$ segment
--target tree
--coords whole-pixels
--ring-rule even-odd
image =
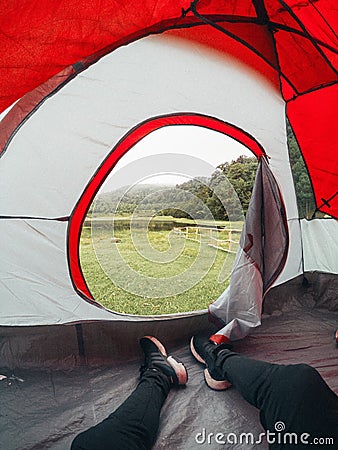
[[[294,182],[299,214],[299,218],[306,218],[310,219],[315,211],[315,204],[313,192],[306,166],[298,145],[289,123],[287,123],[287,134],[289,154],[290,164]]]
[[[234,161],[221,163],[212,174],[210,178],[196,177],[173,188],[168,186],[140,185],[126,191],[122,188],[112,192],[97,195],[95,202],[91,205],[90,212],[97,214],[108,214],[116,211],[117,204],[119,214],[132,214],[138,205],[142,207],[141,214],[149,211],[185,218],[208,218],[207,208],[201,208],[201,204],[196,197],[208,208],[216,220],[227,220],[230,211],[232,220],[240,219],[242,211],[237,211],[237,203],[233,195],[233,189],[237,193],[242,209],[246,213],[248,208],[254,183],[258,163],[256,157],[249,157],[241,155]],[[290,163],[294,181],[296,195],[300,217],[311,218],[315,210],[315,205],[312,188],[304,161],[291,128],[287,122],[287,134]],[[227,181],[223,182],[225,176]],[[123,192],[122,200],[120,197]]]
[[[91,207],[91,211],[97,214],[107,214],[115,212],[119,214],[131,214],[136,208],[141,206],[140,213],[152,211],[177,217],[184,218],[210,219],[210,211],[215,220],[227,220],[229,211],[232,220],[240,220],[242,211],[238,206],[238,201],[233,194],[233,190],[235,190],[245,213],[247,211],[257,167],[257,160],[253,157],[241,156],[234,161],[221,164],[212,174],[210,178],[196,177],[173,188],[168,186],[141,185],[129,190],[121,189],[97,196],[94,206]]]
[[[237,194],[243,209],[244,213],[246,213],[249,205],[257,168],[258,163],[256,157],[248,157],[241,155],[235,160],[221,164],[218,167],[223,173],[229,181],[233,187]]]
[[[240,220],[242,216],[242,209],[246,212],[249,204],[257,166],[257,160],[253,157],[249,158],[242,155],[234,161],[221,164],[212,174],[209,179],[194,178],[194,179],[176,186],[176,188],[188,192],[202,201],[207,207],[215,220],[229,220],[228,214],[229,212],[232,220]],[[177,210],[174,208],[170,208],[170,215],[177,217],[191,217],[203,219],[210,218],[210,215],[205,208],[199,208],[197,200],[183,198],[177,204]],[[238,200],[234,195],[234,189],[243,208],[239,207]]]

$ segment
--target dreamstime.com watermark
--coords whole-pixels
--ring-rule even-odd
[[[274,431],[268,430],[256,436],[251,432],[237,434],[232,432],[227,433],[217,432],[209,432],[205,427],[195,435],[195,442],[200,445],[204,444],[209,445],[215,444],[222,445],[232,445],[236,444],[245,445],[250,445],[259,444],[266,442],[270,445],[274,444],[289,445],[330,445],[335,446],[335,439],[332,437],[313,437],[309,432],[297,433],[284,431],[286,428],[285,422],[279,421],[274,424]]]

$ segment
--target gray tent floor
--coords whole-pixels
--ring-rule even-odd
[[[60,450],[69,449],[73,438],[80,432],[102,420],[123,402],[136,385],[140,361],[134,360],[126,364],[100,367],[78,367],[67,370],[35,369],[14,369],[14,375],[22,380],[6,378],[0,381],[0,436],[1,448],[5,450],[52,449]],[[258,411],[247,403],[233,387],[224,392],[216,392],[209,389],[204,382],[202,370],[190,354],[187,340],[180,347],[168,350],[180,358],[188,368],[189,378],[186,388],[172,389],[162,410],[160,430],[154,449],[244,449],[266,449],[268,444],[232,444],[220,445],[215,442],[213,436],[218,433],[251,433],[258,437],[263,430],[260,424]],[[300,306],[297,310],[287,312],[277,311],[263,317],[263,323],[253,334],[242,341],[235,343],[234,350],[254,358],[282,364],[307,363],[317,368],[330,387],[338,394],[338,351],[334,339],[334,331],[337,326],[337,312]],[[194,437],[204,429],[207,434],[214,433],[204,444],[197,443]],[[0,373],[9,377],[13,372],[3,367]]]

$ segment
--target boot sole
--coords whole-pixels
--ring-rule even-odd
[[[177,381],[176,379],[178,385],[184,385],[187,383],[188,379],[188,373],[186,368],[183,363],[177,360],[172,356],[168,356],[165,348],[161,342],[159,340],[152,336],[143,336],[146,338],[152,341],[157,347],[163,356],[166,357],[168,363],[173,369],[176,375],[177,379]]]
[[[188,373],[183,363],[177,360],[171,356],[167,357],[167,361],[169,364],[174,370],[176,374],[177,378],[178,385],[184,385],[187,383],[188,379]]]
[[[226,380],[219,381],[214,379],[213,379],[208,370],[209,369],[205,369],[204,372],[204,378],[207,385],[210,389],[217,391],[222,391],[226,390],[232,386],[231,383]]]

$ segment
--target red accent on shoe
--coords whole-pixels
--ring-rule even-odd
[[[230,339],[226,336],[219,334],[214,334],[209,337],[209,339],[210,341],[218,345],[221,344],[229,344],[231,343]]]
[[[337,346],[338,348],[338,328],[335,334],[335,337]]]

